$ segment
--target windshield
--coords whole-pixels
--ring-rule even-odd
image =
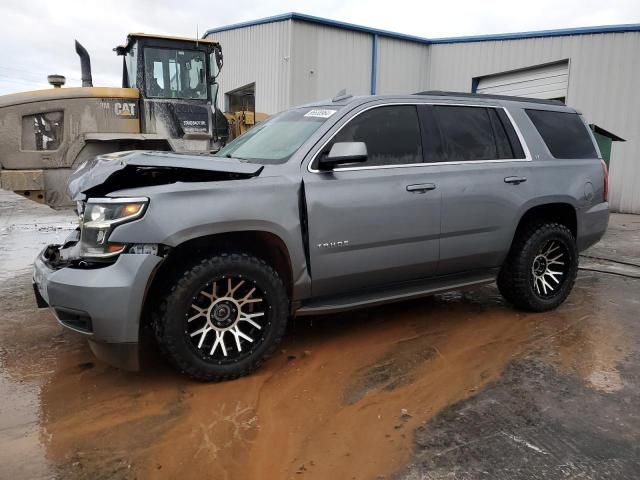
[[[284,112],[254,127],[246,133],[235,139],[216,154],[218,156],[232,157],[264,164],[276,164],[286,162],[293,154],[323,123],[338,110],[333,109],[319,108],[301,108]]]
[[[144,51],[146,76],[146,93],[148,97],[160,98],[207,99],[206,68],[206,60],[205,53],[200,51],[182,50],[163,48],[152,48],[146,47]]]

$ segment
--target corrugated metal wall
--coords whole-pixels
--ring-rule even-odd
[[[640,32],[629,32],[484,42],[440,44],[431,44],[428,76],[430,89],[470,91],[472,78],[476,77],[565,59],[569,59],[569,83],[567,103],[583,112],[590,123],[595,123],[626,139],[625,143],[613,143],[610,178],[611,204],[613,209],[624,212],[640,213],[640,91],[638,84],[640,77]]]
[[[611,206],[618,211],[640,213],[640,90],[637,86],[640,75],[640,32],[563,36],[514,40],[437,44],[431,45],[379,36],[377,51],[377,94],[410,93],[425,90],[444,90],[471,91],[472,78],[565,60],[569,60],[569,80],[567,102],[583,112],[590,123],[595,123],[628,140],[624,143],[613,143],[611,168]],[[331,97],[344,88],[353,95],[370,94],[373,34],[294,20],[286,20],[234,29],[210,35],[222,43],[225,56],[225,66],[221,75],[221,104],[224,105],[224,93],[252,82],[256,82],[256,110],[272,114],[294,105]]]
[[[291,53],[290,53],[292,22],[287,20],[258,25],[211,34],[207,37],[220,41],[224,55],[224,66],[219,77],[220,86],[219,105],[224,108],[225,93],[251,83],[256,82],[256,112],[276,113],[290,106],[290,81]]]
[[[414,42],[383,37],[379,37],[378,44],[377,86],[376,94],[404,94],[421,92],[428,89],[429,45]]]
[[[291,104],[294,105],[332,97],[342,89],[353,95],[364,95],[370,93],[372,49],[372,38],[370,34],[305,22],[293,21],[293,38],[291,50],[292,75],[291,80]]]
[[[544,99],[565,99],[568,92],[569,66],[567,61],[550,64],[488,76],[480,78],[476,89],[477,93],[520,96]]]

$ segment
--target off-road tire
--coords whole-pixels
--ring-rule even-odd
[[[556,308],[565,301],[572,289],[577,275],[578,267],[578,253],[574,236],[566,226],[558,223],[532,223],[522,230],[515,239],[507,258],[500,271],[497,280],[497,285],[503,297],[517,308],[527,311],[540,312]],[[566,250],[566,265],[562,279],[557,291],[553,295],[545,297],[536,292],[532,271],[535,258],[549,241],[559,241]]]
[[[232,253],[225,253],[206,258],[187,268],[178,278],[162,301],[153,318],[154,333],[161,351],[178,370],[194,379],[214,382],[228,380],[247,375],[259,367],[275,350],[285,332],[289,315],[289,301],[284,284],[276,271],[262,260],[248,254]],[[260,285],[268,301],[269,306],[268,317],[269,327],[262,342],[253,350],[247,358],[240,359],[236,362],[222,365],[201,358],[189,343],[186,333],[186,323],[185,316],[196,294],[209,280],[225,275],[239,275]]]

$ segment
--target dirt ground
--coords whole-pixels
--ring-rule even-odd
[[[61,240],[74,225],[72,213],[52,211],[0,190],[0,478],[128,479],[155,478],[276,479],[283,478],[390,479],[639,478],[640,466],[640,216],[614,215],[604,241],[585,253],[576,287],[566,303],[556,311],[537,315],[518,312],[505,305],[494,286],[337,315],[298,319],[291,327],[279,352],[256,373],[240,380],[218,384],[196,383],[178,375],[151,351],[141,373],[122,372],[96,361],[82,336],[61,328],[47,310],[36,310],[31,283],[30,263],[44,245]]]

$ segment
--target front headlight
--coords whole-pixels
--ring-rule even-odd
[[[92,198],[87,201],[82,218],[80,245],[82,257],[93,258],[108,258],[119,254],[127,247],[122,244],[108,242],[110,234],[117,225],[128,222],[141,217],[144,213],[149,202],[148,198]]]

